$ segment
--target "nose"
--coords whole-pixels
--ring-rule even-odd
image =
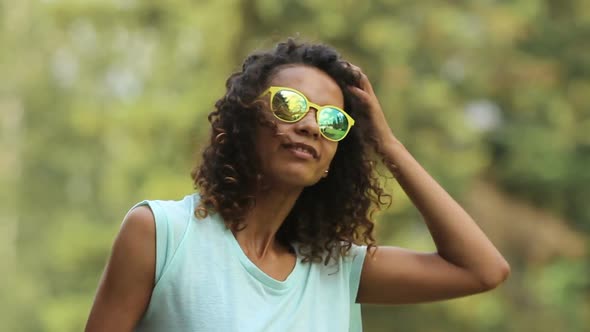
[[[311,136],[315,139],[319,138],[320,132],[319,126],[317,122],[316,115],[317,110],[314,108],[310,108],[309,112],[299,121],[294,124],[296,132],[301,135],[307,136]]]

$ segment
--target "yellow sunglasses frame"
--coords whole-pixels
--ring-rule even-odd
[[[335,109],[343,113],[347,119],[350,125],[345,133],[341,139],[337,140],[332,139],[328,137],[320,130],[320,134],[325,138],[330,141],[337,142],[344,139],[348,134],[350,130],[355,123],[355,120],[341,108],[333,105],[327,105],[321,106],[317,104],[313,103],[301,92],[295,89],[286,87],[276,86],[271,86],[263,92],[259,97],[262,97],[270,92],[270,110],[273,115],[279,120],[286,123],[295,123],[301,120],[305,117],[312,107],[316,110],[316,120],[319,125],[319,115],[323,109],[330,108]],[[289,121],[278,117],[272,109],[272,101],[277,92],[284,90],[293,92],[301,96],[306,101],[307,108],[304,114],[298,119],[293,121]]]

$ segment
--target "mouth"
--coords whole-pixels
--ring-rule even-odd
[[[311,146],[301,143],[290,143],[286,144],[282,145],[287,149],[291,150],[299,154],[309,155],[310,156],[314,159],[318,159],[319,156],[317,150]]]

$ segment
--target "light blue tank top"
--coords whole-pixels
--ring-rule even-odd
[[[299,254],[295,267],[286,280],[279,281],[269,276],[261,270],[245,255],[231,231],[226,228],[219,215],[215,214],[201,220],[194,217],[193,211],[199,199],[199,194],[186,196],[182,201],[144,201],[137,205],[148,205],[154,214],[156,226],[156,254],[155,285],[148,308],[135,330],[139,332],[188,331],[224,332],[241,331],[251,332],[266,331],[362,331],[360,304],[355,304],[366,247],[354,245],[349,254],[326,266],[322,263],[302,263]]]

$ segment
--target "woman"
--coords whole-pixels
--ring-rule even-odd
[[[303,331],[361,331],[360,303],[399,304],[447,299],[490,290],[505,280],[509,272],[509,265],[470,217],[426,172],[392,133],[369,81],[360,69],[342,60],[332,48],[322,45],[301,44],[289,39],[271,51],[250,55],[241,69],[227,80],[227,93],[216,104],[216,110],[208,116],[212,126],[211,142],[203,154],[203,163],[194,169],[193,178],[199,192],[180,201],[146,201],[133,208],[126,216],[106,267],[85,331]],[[381,205],[385,195],[378,183],[370,156],[376,155],[382,159],[423,216],[437,248],[437,253],[421,253],[394,247],[375,246],[370,212]]]

